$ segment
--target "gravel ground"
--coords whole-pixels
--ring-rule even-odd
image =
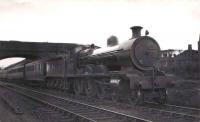
[[[199,107],[200,109],[200,81],[184,80],[176,80],[178,81],[174,81],[175,85],[174,87],[169,89],[168,92],[169,99],[168,97],[168,103],[173,104],[186,106],[193,107]],[[0,100],[0,122],[40,122],[40,120],[35,117],[37,115],[34,115],[32,111],[34,111],[34,106],[31,105],[34,103],[26,102],[27,100],[23,97],[19,97],[21,96],[16,97],[15,95],[14,99],[16,99],[16,102],[22,104],[20,105],[19,105],[24,113],[25,114],[17,114],[12,110],[10,106],[3,101],[1,97]],[[6,90],[1,87],[0,88],[0,94],[4,94]],[[128,110],[133,108],[127,108],[123,110],[120,110],[125,113],[127,113],[127,109]],[[140,111],[136,111],[132,113],[128,113],[131,114],[137,115],[139,114],[138,112]],[[158,121],[160,117],[159,116],[155,116],[154,120],[156,120]],[[115,111],[116,110],[112,108],[114,107],[110,107],[110,109]]]
[[[84,97],[80,97],[76,98],[76,97],[72,95],[72,96],[66,93],[58,91],[50,90],[43,90],[39,89],[42,91],[47,92],[45,93],[50,93],[55,95],[68,98],[73,99],[77,101],[86,103],[92,105],[100,107],[117,112],[123,113],[129,115],[136,116],[145,119],[151,120],[157,122],[193,122],[197,120],[188,119],[190,118],[187,119],[183,117],[179,117],[177,118],[172,115],[172,116],[167,114],[161,113],[157,111],[157,112],[147,108],[146,109],[142,107],[138,106],[129,106],[125,104],[121,103],[123,104],[118,103],[114,103],[110,101],[101,101],[93,99],[85,98],[84,100]],[[37,90],[39,90],[38,88]]]
[[[16,94],[14,94],[8,91],[4,88],[0,87],[0,97],[1,95],[0,100],[0,122],[41,122],[37,117],[32,114],[32,112],[34,109],[31,102],[26,102],[28,101],[23,98],[23,97]],[[2,95],[6,95],[4,94],[9,94],[10,99],[16,99],[12,101],[14,105],[15,104],[18,104],[19,108],[24,112],[21,114],[19,114],[15,113],[15,112],[11,106],[2,98]]]

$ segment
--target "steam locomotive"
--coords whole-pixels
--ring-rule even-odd
[[[121,99],[126,99],[132,103],[142,103],[146,97],[149,98],[156,99],[158,102],[163,103],[167,100],[167,85],[169,81],[162,71],[158,71],[157,66],[160,55],[160,48],[156,40],[151,37],[147,35],[141,36],[142,27],[138,26],[131,27],[132,33],[132,38],[120,44],[109,45],[109,47],[104,48],[100,48],[94,45],[82,45],[77,46],[68,53],[63,55],[59,55],[55,57],[46,57],[41,59],[35,60],[25,64],[15,66],[7,69],[1,77],[2,77],[8,81],[20,81],[25,84],[39,84],[41,87],[51,89],[59,89],[71,92],[77,95],[85,95],[91,97],[98,97],[99,99],[103,99],[108,98],[117,101]]]

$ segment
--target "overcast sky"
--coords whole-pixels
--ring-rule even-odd
[[[17,40],[26,41],[57,42],[74,43],[87,44],[94,43],[100,46],[106,46],[106,39],[111,35],[117,36],[120,42],[129,39],[131,35],[130,27],[136,25],[141,25],[150,32],[150,36],[154,37],[160,45],[161,49],[187,49],[187,44],[192,44],[194,49],[197,49],[197,42],[199,38],[200,30],[200,0],[102,0],[76,0],[76,2],[68,0],[0,0],[0,40]],[[5,63],[9,62],[4,60],[4,63],[0,62],[0,66]]]

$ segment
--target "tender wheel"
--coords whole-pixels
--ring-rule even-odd
[[[131,104],[135,105],[142,104],[144,101],[144,93],[141,88],[139,88],[137,89],[132,91],[130,95],[131,95],[128,99]]]
[[[53,90],[54,86],[54,81],[52,80],[50,84],[50,88],[52,88]]]
[[[90,81],[86,81],[84,85],[84,89],[87,96],[92,97],[96,96],[96,92],[97,88],[96,90],[96,84],[94,82]]]
[[[98,85],[97,90],[97,97],[100,99],[105,99],[106,95],[105,87],[102,85],[103,86],[99,85]]]
[[[49,88],[49,81],[47,81],[46,84],[46,88]]]
[[[77,95],[81,95],[83,92],[83,85],[82,81],[80,81],[76,80],[76,82],[75,80],[73,85],[74,93]]]
[[[159,93],[159,97],[157,101],[158,103],[162,104],[166,103],[167,99],[167,90],[165,89],[161,89],[163,90],[159,90],[158,95]]]
[[[47,86],[47,88],[51,89],[52,87],[51,88],[52,82],[53,81],[48,81]]]
[[[54,88],[57,89],[59,88],[59,84],[60,84],[59,80],[55,80]]]

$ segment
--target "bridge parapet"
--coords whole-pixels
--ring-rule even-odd
[[[81,45],[65,43],[57,43],[39,42],[29,42],[11,41],[0,41],[0,59],[12,57],[22,57],[32,59],[34,58],[47,57],[55,55],[64,54],[68,53],[74,48]]]

